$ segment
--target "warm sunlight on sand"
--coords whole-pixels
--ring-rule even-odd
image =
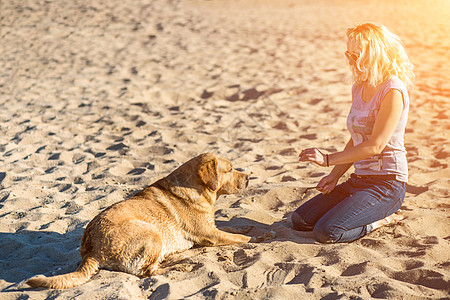
[[[450,282],[450,181],[449,161],[450,153],[450,0],[160,0],[32,1],[0,0],[0,299],[7,299],[415,299],[448,299]],[[416,73],[415,87],[410,91],[410,112],[405,136],[409,173],[406,197],[401,210],[406,219],[394,226],[385,226],[355,242],[337,245],[318,244],[307,234],[294,231],[290,219],[293,210],[318,192],[312,188],[330,169],[298,162],[299,149],[315,146],[331,153],[342,149],[349,137],[345,121],[351,105],[351,76],[346,56],[346,29],[364,21],[380,22],[402,38]],[[160,276],[141,278],[126,273],[102,270],[84,285],[66,290],[30,289],[24,282],[36,274],[55,275],[75,270],[80,262],[79,250],[81,235],[88,222],[103,209],[165,176],[186,160],[206,150],[225,156],[252,177],[248,189],[240,196],[220,197],[215,205],[215,221],[220,226],[254,228],[248,233],[255,236],[268,231],[276,232],[276,238],[261,244],[194,248],[171,257],[168,264],[182,263],[191,266],[191,272],[172,271]]]

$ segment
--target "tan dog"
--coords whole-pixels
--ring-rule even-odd
[[[157,268],[166,255],[191,248],[194,244],[198,245],[211,246],[264,241],[266,237],[249,237],[244,235],[228,233],[217,229],[215,225],[213,204],[220,195],[241,192],[248,184],[249,178],[246,174],[236,171],[228,160],[216,157],[212,154],[205,153],[188,161],[169,175],[141,191],[129,199],[114,204],[95,217],[88,225],[83,234],[80,251],[83,260],[75,272],[51,277],[38,276],[28,280],[27,284],[33,287],[44,287],[57,289],[68,288],[83,284],[101,268],[127,272],[141,277],[162,274],[171,268]]]

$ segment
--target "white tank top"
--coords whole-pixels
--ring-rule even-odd
[[[382,153],[354,163],[355,171],[356,175],[383,175],[392,174],[396,175],[396,179],[403,182],[407,182],[408,178],[408,172],[406,155],[406,151],[404,145],[404,136],[407,120],[409,108],[409,98],[406,86],[398,77],[392,76],[383,83],[368,103],[364,102],[362,96],[363,86],[355,84],[352,89],[352,95],[353,101],[351,109],[347,119],[347,127],[350,132],[353,141],[353,145],[355,146],[369,139],[372,133],[374,123],[382,101],[388,92],[394,89],[400,91],[403,97],[404,107],[398,124],[394,132]]]

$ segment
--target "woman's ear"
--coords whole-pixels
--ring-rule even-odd
[[[218,190],[219,189],[218,166],[218,162],[217,158],[213,158],[212,160],[206,162],[201,165],[198,171],[198,174],[202,182],[209,188],[214,191]]]

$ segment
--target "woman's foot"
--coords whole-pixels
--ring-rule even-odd
[[[379,228],[383,226],[394,224],[399,222],[405,218],[403,215],[396,213],[393,214],[383,219],[372,223],[372,230],[378,229]]]

